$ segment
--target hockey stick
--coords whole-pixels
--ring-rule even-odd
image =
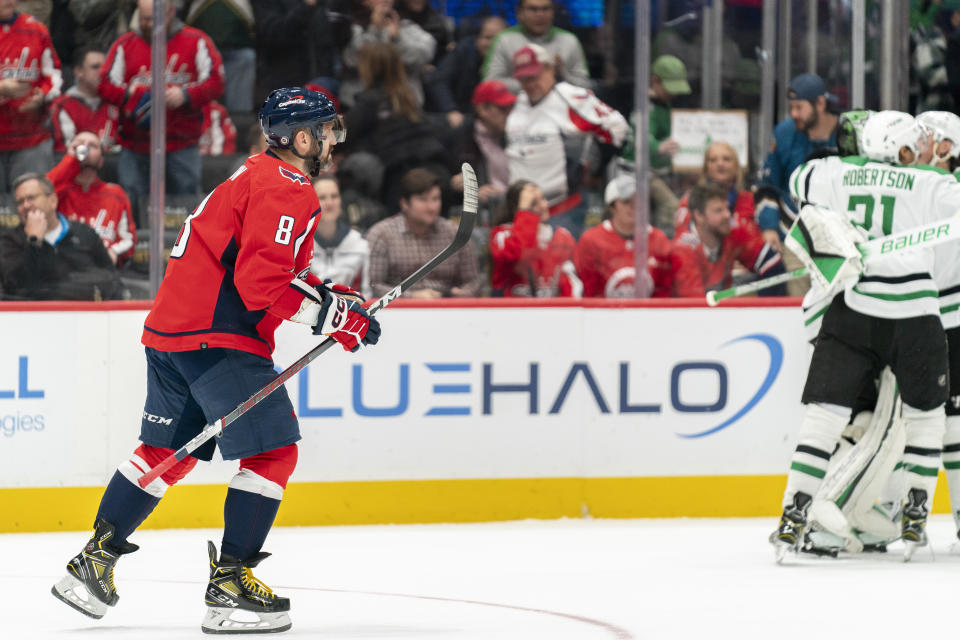
[[[144,488],[211,438],[219,434],[242,415],[250,410],[328,349],[337,341],[328,337],[317,346],[279,374],[270,382],[225,416],[208,425],[197,435],[176,451],[165,458],[137,480],[140,487]],[[478,205],[478,187],[475,171],[465,162],[462,166],[463,182],[463,210],[455,237],[451,243],[433,258],[383,296],[367,310],[373,316],[400,296],[460,249],[470,240],[477,219]]]
[[[775,286],[802,277],[808,273],[806,267],[802,267],[790,272],[780,274],[756,281],[739,285],[726,289],[718,291],[708,291],[706,295],[706,301],[709,306],[715,306],[722,300],[732,297],[736,297]]]
[[[915,249],[932,247],[943,243],[960,239],[960,216],[955,216],[950,218],[912,228],[902,232],[866,241],[857,245],[864,262]],[[706,294],[706,301],[709,306],[716,306],[721,300],[742,295],[760,290],[802,277],[808,273],[807,268],[803,267],[787,273],[718,291],[711,291]]]

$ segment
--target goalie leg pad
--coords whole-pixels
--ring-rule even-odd
[[[817,403],[808,406],[801,426],[796,449],[792,457],[783,504],[784,508],[792,504],[794,495],[799,491],[813,496],[817,494],[822,480],[826,475],[827,468],[840,436],[848,420],[850,409],[833,405]]]
[[[930,411],[923,411],[904,404],[903,415],[906,437],[903,462],[907,475],[907,487],[923,489],[932,498],[936,486],[945,429],[945,414],[943,405]]]
[[[943,456],[943,465],[945,469],[949,490],[951,508],[955,521],[956,529],[960,532],[960,416],[954,415],[948,415],[946,419],[946,431],[944,439]]]
[[[900,406],[896,381],[888,367],[882,372],[878,404],[873,412],[861,412],[854,421],[860,434],[856,445],[837,453],[811,509],[811,515],[822,527],[846,540],[848,550],[858,552],[860,545],[852,529],[863,530],[861,514],[870,512],[900,457],[903,448],[902,423],[898,418]],[[871,533],[875,533],[872,519],[867,518]],[[894,529],[891,536],[895,538],[899,531]],[[880,533],[891,533],[886,527]]]

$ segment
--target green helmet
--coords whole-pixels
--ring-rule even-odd
[[[853,110],[842,113],[839,118],[837,133],[837,147],[841,156],[852,156],[862,154],[862,147],[861,138],[864,125],[869,117],[876,112],[869,110]]]

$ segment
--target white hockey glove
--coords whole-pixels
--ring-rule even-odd
[[[828,290],[836,284],[844,284],[859,277],[863,270],[862,255],[856,244],[867,240],[866,231],[851,224],[843,215],[822,207],[805,204],[785,240],[785,245],[794,252],[808,270],[815,283]]]

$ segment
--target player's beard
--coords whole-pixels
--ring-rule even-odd
[[[325,147],[322,142],[315,140],[319,147],[318,153],[310,158],[310,175],[315,178],[322,172],[328,171],[333,165],[332,156],[332,147]]]

